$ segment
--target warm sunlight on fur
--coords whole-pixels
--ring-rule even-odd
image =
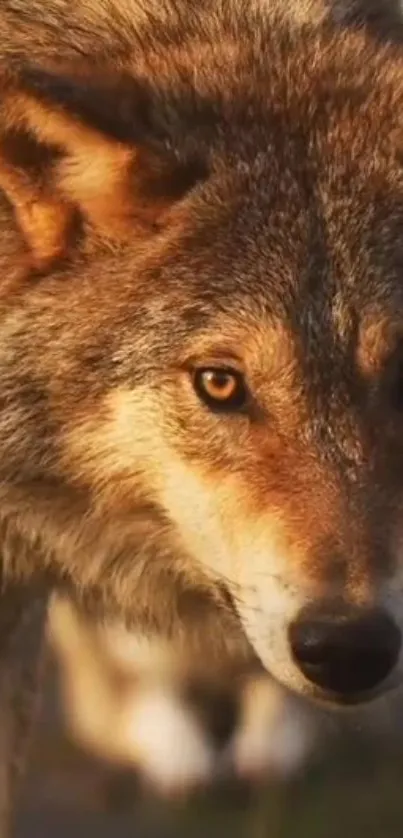
[[[182,0],[89,0],[84,4],[53,0],[1,0],[0,7],[0,525],[5,680],[14,673],[24,713],[12,712],[8,689],[4,718],[25,717],[14,738],[25,742],[29,714],[19,676],[26,617],[39,601],[42,622],[51,593],[70,598],[95,630],[116,623],[135,636],[167,645],[175,673],[167,678],[167,693],[152,692],[153,707],[165,717],[163,784],[169,743],[187,729],[190,744],[177,771],[182,778],[198,757],[201,774],[220,768],[190,705],[182,715],[175,690],[181,667],[209,669],[207,681],[273,677],[285,687],[331,709],[370,704],[403,682],[403,301],[401,283],[403,211],[403,98],[402,15],[397,0],[277,1],[208,0],[190,5]],[[129,742],[154,774],[155,733],[143,703],[135,707],[141,678],[125,704],[117,743]],[[242,706],[255,707],[253,717],[270,719],[261,687]],[[98,705],[103,727],[117,696],[107,687]],[[240,766],[249,762],[236,731]],[[4,759],[13,785],[15,765],[9,753]]]

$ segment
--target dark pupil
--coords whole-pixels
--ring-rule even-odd
[[[208,378],[213,387],[217,389],[225,389],[229,382],[229,378],[228,374],[224,373],[216,372],[208,374]]]

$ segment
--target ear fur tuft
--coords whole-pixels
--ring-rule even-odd
[[[0,79],[0,186],[9,198],[22,234],[30,250],[34,267],[46,267],[65,254],[69,246],[72,221],[77,212],[101,236],[116,240],[139,234],[150,234],[161,227],[168,211],[205,173],[197,161],[181,161],[152,135],[150,116],[152,105],[147,86],[123,76],[119,79],[87,74],[60,75],[39,68],[25,67]],[[17,136],[20,148],[27,148],[27,154],[14,154],[12,139]]]

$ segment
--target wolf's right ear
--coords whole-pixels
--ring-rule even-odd
[[[165,224],[172,208],[205,174],[204,164],[194,153],[190,155],[176,147],[168,123],[156,107],[151,87],[127,77],[104,78],[99,74],[63,74],[25,66],[0,78],[0,184],[14,209],[16,219],[30,252],[34,267],[46,268],[68,250],[73,219],[79,214],[101,237],[117,240],[138,234],[151,235]]]

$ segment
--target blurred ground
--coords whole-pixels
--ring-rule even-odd
[[[203,838],[230,835],[236,838],[360,838],[401,838],[403,831],[403,751],[390,745],[383,750],[350,734],[328,753],[323,753],[302,772],[301,776],[282,786],[273,785],[251,797],[238,790],[228,790],[187,803],[179,801],[169,806],[155,800],[137,788],[133,778],[124,777],[80,753],[65,736],[60,718],[54,674],[50,668],[42,716],[15,828],[15,838],[121,838]]]

